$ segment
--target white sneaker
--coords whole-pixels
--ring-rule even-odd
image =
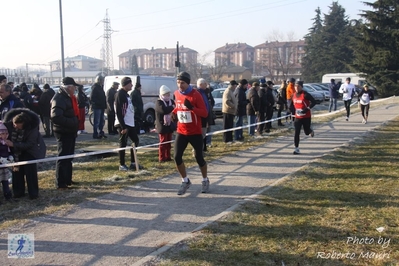
[[[78,130],[77,133],[79,135],[82,133],[81,130]]]
[[[346,117],[346,121],[349,121],[349,117]]]
[[[81,134],[88,134],[88,132],[84,130],[81,130]]]
[[[300,154],[300,151],[298,147],[296,149],[295,147],[293,154],[298,155],[296,154]]]

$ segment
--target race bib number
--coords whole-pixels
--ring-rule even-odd
[[[177,113],[178,121],[181,123],[192,123],[192,115],[190,111],[178,111]]]

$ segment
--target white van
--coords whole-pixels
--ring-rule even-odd
[[[163,85],[165,85],[171,89],[171,96],[177,89],[176,77],[151,76],[139,76],[141,87],[142,85],[141,92],[143,102],[144,116],[144,120],[150,124],[154,124],[155,120],[155,104],[159,96],[159,88]],[[105,93],[112,86],[113,82],[117,82],[121,84],[121,80],[125,77],[130,77],[133,85],[133,89],[136,82],[138,76],[134,75],[120,75],[118,76],[106,76],[104,80],[104,87]],[[129,94],[133,91],[132,89]],[[121,85],[118,86],[121,88]]]
[[[330,74],[327,74],[323,75],[322,79],[322,83],[330,83],[331,79],[334,79],[337,84],[338,81],[342,81],[340,82],[344,83],[347,77],[351,78],[351,83],[358,86],[362,87],[366,82],[366,78],[362,77],[360,77],[360,74],[352,73],[334,73]]]

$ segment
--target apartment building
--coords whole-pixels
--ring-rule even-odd
[[[101,71],[103,67],[103,60],[98,59],[91,57],[82,55],[78,55],[73,57],[68,57],[64,59],[65,65],[65,70],[70,71]],[[49,62],[51,71],[57,71],[61,70],[61,60],[55,60],[57,61],[53,61]]]
[[[132,63],[132,59],[135,54],[138,66],[142,70],[151,69],[152,72],[160,73],[164,73],[165,75],[169,75],[170,71],[175,69],[175,62],[177,59],[177,53],[175,48],[155,48],[148,49],[143,48],[139,49],[131,49],[119,55],[119,69],[124,71],[126,73],[131,73]],[[188,68],[197,64],[197,58],[198,52],[192,49],[181,46],[179,49],[179,59],[181,64]]]
[[[299,41],[283,42],[273,41],[275,42],[266,42],[254,47],[255,51],[255,61],[253,70],[253,74],[259,76],[265,76],[275,81],[282,80],[293,77],[296,78],[300,78],[302,73],[302,68],[301,63],[306,51],[304,49],[305,43],[304,39]]]
[[[251,46],[245,43],[235,43],[231,44],[227,43],[223,46],[218,48],[214,51],[215,55],[215,65],[216,67],[224,65],[229,66],[237,66],[252,67],[254,60],[254,47]]]

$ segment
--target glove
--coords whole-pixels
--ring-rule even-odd
[[[194,107],[191,103],[187,98],[185,98],[184,103],[184,104],[188,109],[193,110]]]
[[[306,114],[309,109],[307,108],[305,109],[299,110],[298,113],[300,114],[304,114],[302,115]]]

